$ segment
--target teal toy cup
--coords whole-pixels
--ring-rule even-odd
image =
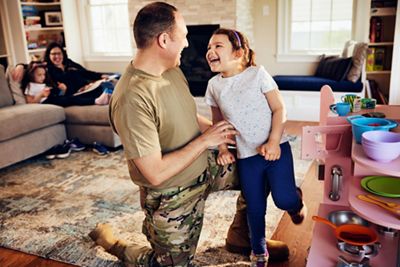
[[[345,116],[350,112],[351,108],[351,104],[347,102],[341,102],[334,104],[330,105],[330,110],[335,113],[339,115],[340,116]]]

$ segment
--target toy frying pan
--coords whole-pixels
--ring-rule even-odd
[[[336,238],[349,244],[359,246],[367,245],[375,243],[378,239],[377,233],[372,229],[368,227],[362,225],[352,224],[345,224],[338,226],[326,219],[318,216],[313,216],[312,219],[318,222],[321,222],[328,225],[334,229]]]

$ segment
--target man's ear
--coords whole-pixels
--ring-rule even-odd
[[[158,37],[157,42],[158,40],[158,45],[163,48],[166,48],[167,41],[169,36],[168,35],[168,34],[164,32],[165,33],[161,33]]]

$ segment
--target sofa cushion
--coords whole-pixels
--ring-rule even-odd
[[[356,82],[361,76],[362,68],[366,57],[366,53],[368,48],[368,44],[366,43],[357,43],[354,47],[353,51],[352,60],[352,65],[347,75],[347,80],[351,81],[352,82]]]
[[[363,84],[360,80],[355,83],[348,81],[340,81],[340,82],[333,80],[319,77],[311,76],[289,75],[278,75],[273,77],[279,88],[279,90],[304,91],[315,91],[320,92],[322,85],[329,85],[333,91],[338,92],[361,92],[363,88]]]
[[[336,81],[342,81],[345,79],[350,68],[352,63],[352,58],[342,58],[334,56],[325,57],[325,55],[323,55],[320,61],[316,71],[315,76],[323,78],[332,79]]]
[[[73,106],[65,108],[66,120],[66,124],[79,124],[98,125],[102,125],[109,126],[110,124],[109,122],[108,105],[92,105],[88,106]]]
[[[38,130],[27,133],[11,139],[4,142],[0,142],[0,168],[2,168],[44,152],[48,150],[52,147],[58,144],[62,144],[66,138],[66,133],[64,124],[55,124]]]
[[[24,105],[16,105],[5,107],[0,109],[0,141],[4,141],[23,134],[55,124],[63,122],[65,118],[64,108],[58,106],[46,104],[26,104]]]
[[[23,91],[20,87],[21,84],[18,82],[13,80],[11,76],[11,72],[13,71],[14,67],[8,65],[6,73],[6,78],[8,82],[15,104],[25,104],[27,103]]]
[[[4,66],[0,64],[0,108],[3,107],[9,106],[14,104],[14,102],[5,76]]]

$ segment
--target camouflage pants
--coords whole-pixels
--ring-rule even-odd
[[[141,188],[141,204],[145,214],[145,218],[143,224],[143,231],[151,245],[151,248],[147,247],[129,246],[124,250],[124,261],[127,266],[193,266],[192,262],[195,253],[203,223],[205,202],[208,195],[213,191],[239,189],[238,180],[235,169],[235,165],[219,166],[216,163],[216,151],[209,150],[208,159],[209,166],[204,173],[198,177],[196,181],[182,187],[170,188],[162,190],[154,190],[146,188]]]

